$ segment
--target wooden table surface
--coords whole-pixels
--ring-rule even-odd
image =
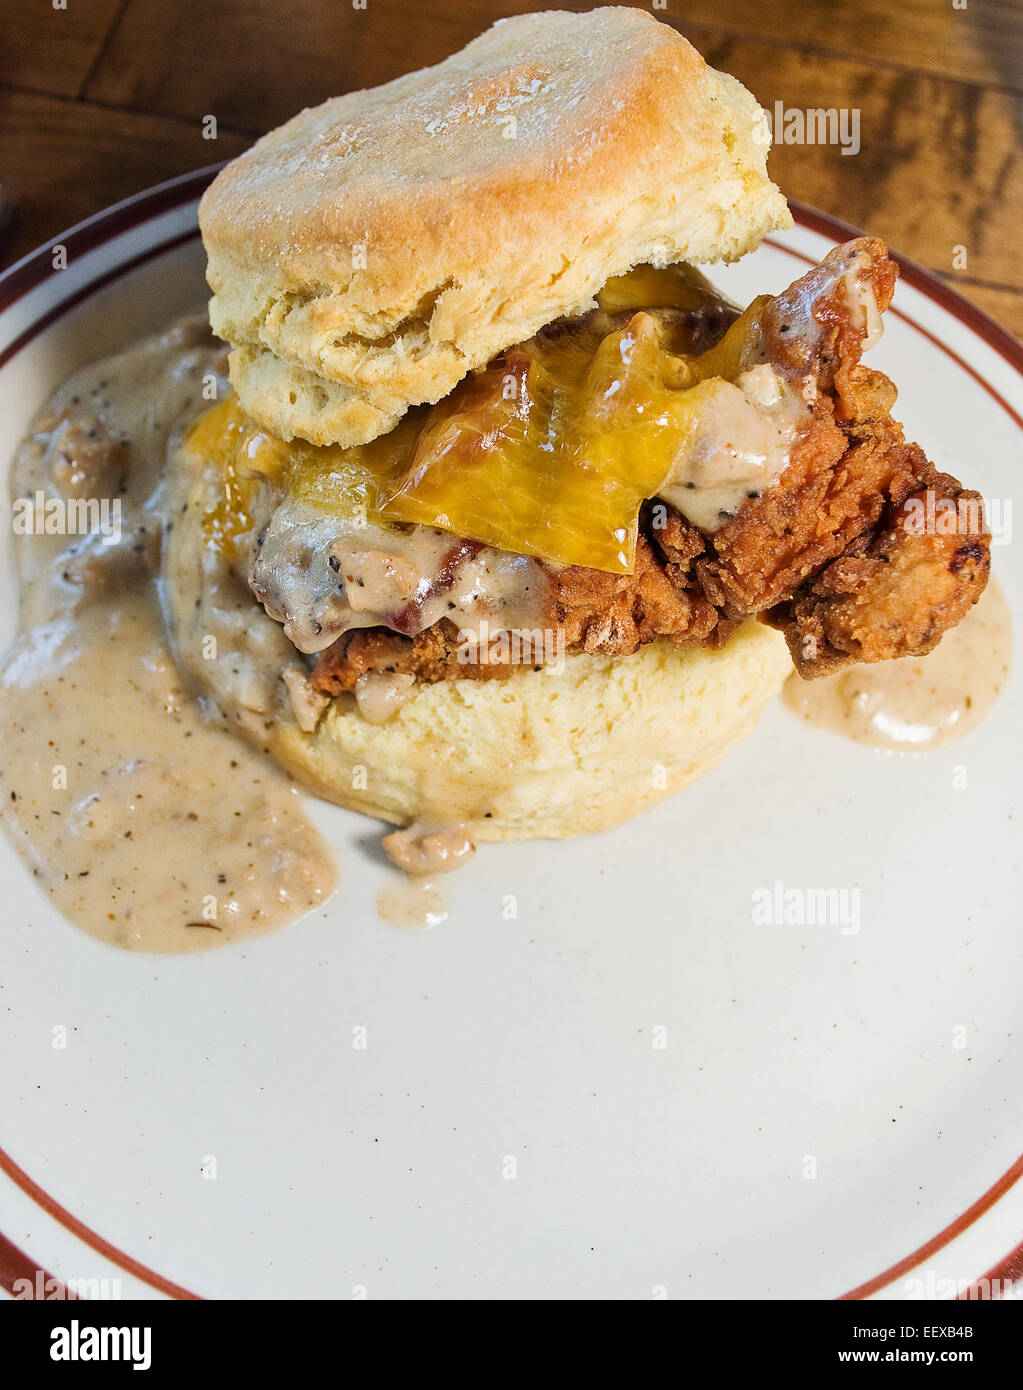
[[[300,108],[346,90],[379,83],[448,55],[501,16],[551,5],[479,0],[355,0],[237,0],[0,0],[0,182],[12,220],[0,234],[0,263],[8,264],[70,224],[135,191],[234,154]],[[713,65],[737,75],[767,108],[859,110],[861,149],[845,156],[838,145],[781,144],[771,155],[771,171],[784,192],[885,238],[895,247],[938,273],[1019,336],[1023,336],[1023,14],[1021,0],[668,0],[652,13],[681,29]],[[216,140],[204,139],[204,117],[216,117]]]

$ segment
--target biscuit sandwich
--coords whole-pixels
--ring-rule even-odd
[[[927,652],[977,599],[988,574],[987,536],[921,534],[906,525],[907,502],[928,492],[958,500],[961,484],[936,470],[891,416],[895,388],[859,360],[879,335],[898,272],[882,241],[863,237],[835,249],[784,292],[739,308],[717,292],[699,267],[738,259],[792,219],[765,167],[769,142],[763,111],[737,80],[711,69],[677,32],[637,9],[529,14],[502,21],[442,64],[301,112],[222,170],[200,205],[214,331],[230,344],[230,392],[192,427],[175,461],[178,519],[165,546],[164,583],[178,658],[208,701],[322,796],[396,824],[464,822],[482,840],[569,835],[613,825],[697,777],[748,731],[793,667],[809,680],[847,665]],[[203,643],[214,623],[231,636],[211,661]]]

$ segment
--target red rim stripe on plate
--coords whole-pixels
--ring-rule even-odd
[[[177,247],[198,237],[198,231],[193,228],[139,254],[84,286],[73,295],[62,301],[41,317],[0,353],[0,369],[35,337],[79,304],[104,288],[140,266],[171,251]]]
[[[892,305],[886,314],[900,319],[952,360],[998,404],[1019,428],[1023,431],[1023,416],[974,368],[938,337],[906,313]],[[974,310],[978,320],[991,331],[990,337],[963,316],[962,320],[1023,375],[1023,346],[980,311]],[[900,277],[954,315],[954,310],[942,301],[941,296],[931,293],[931,286],[941,289],[947,288],[929,272],[896,253],[891,252],[900,269]],[[812,256],[787,246],[769,236],[764,239],[772,248],[810,265],[818,264]],[[967,303],[949,290],[950,304]],[[863,235],[841,224],[835,225],[852,236]],[[820,220],[823,215],[815,213],[814,220]],[[797,221],[802,222],[797,205]]]
[[[23,1299],[27,1296],[14,1286],[26,1280],[32,1290],[29,1298],[34,1299],[38,1280],[41,1275],[44,1291],[47,1285],[56,1285],[52,1292],[43,1295],[54,1300],[76,1299],[77,1295],[70,1292],[62,1282],[33,1263],[29,1257],[0,1233],[0,1285],[16,1298]]]
[[[1014,1284],[1018,1281],[1023,1281],[1023,1242],[995,1266],[977,1280],[963,1293],[959,1295],[957,1301],[990,1299],[990,1287],[998,1281],[999,1287],[1004,1284]]]
[[[165,1278],[125,1253],[88,1227],[41,1188],[9,1156],[4,1150],[0,1148],[0,1167],[18,1187],[49,1215],[80,1240],[128,1272],[172,1298],[196,1301],[199,1296]]]
[[[59,244],[66,248],[69,263],[124,233],[162,214],[195,200],[205,189],[223,166],[222,162],[179,177],[128,198],[56,235],[45,245],[24,257],[0,275],[0,313],[45,281],[53,273],[52,250]]]
[[[893,1266],[841,1296],[842,1300],[863,1299],[889,1285],[901,1276],[919,1265],[966,1230],[998,1201],[1023,1175],[1023,1156],[1021,1156],[981,1197],[930,1240]]]

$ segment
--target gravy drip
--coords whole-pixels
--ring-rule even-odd
[[[910,657],[868,665],[860,664],[818,680],[806,681],[794,674],[786,681],[782,698],[790,710],[809,723],[861,743],[896,752],[924,753],[965,735],[987,717],[1007,679],[1011,656],[1011,616],[1001,587],[992,578],[977,604],[957,626],[946,632],[936,649],[923,657]]]
[[[59,910],[91,935],[122,948],[152,952],[187,952],[235,942],[284,925],[326,901],[335,886],[333,855],[303,814],[296,790],[270,760],[220,727],[213,709],[203,710],[184,686],[166,644],[156,583],[162,535],[175,520],[159,497],[164,465],[189,424],[209,403],[209,391],[227,391],[223,351],[198,316],[76,375],[50,399],[17,452],[12,474],[13,497],[34,499],[34,521],[13,538],[21,591],[19,636],[4,662],[0,692],[0,817],[9,836]],[[106,531],[67,535],[68,499],[105,501]]]

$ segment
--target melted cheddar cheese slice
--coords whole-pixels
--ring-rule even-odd
[[[715,346],[694,357],[682,350],[694,337],[687,319],[720,302],[702,277],[687,267],[642,267],[605,285],[594,312],[550,327],[467,378],[441,403],[411,410],[391,433],[353,449],[276,441],[247,418],[233,395],[212,410],[192,429],[186,445],[217,461],[224,480],[222,497],[206,521],[211,542],[227,546],[250,528],[251,489],[263,483],[346,521],[359,518],[376,525],[420,524],[552,563],[626,573],[634,568],[639,506],[707,459],[708,381],[734,382],[758,356],[760,299],[730,325]]]

